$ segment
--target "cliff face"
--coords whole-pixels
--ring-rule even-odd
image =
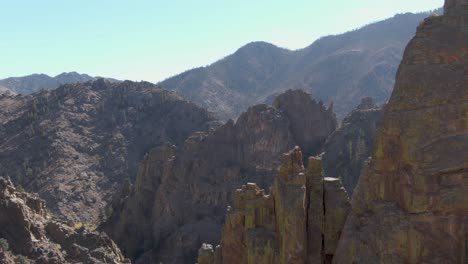
[[[141,164],[136,184],[130,194],[124,194],[114,202],[114,213],[103,228],[121,247],[125,254],[141,263],[161,262],[166,263],[193,263],[196,258],[196,249],[204,241],[214,244],[218,244],[227,205],[232,203],[233,199],[232,191],[247,181],[257,182],[261,186],[268,186],[272,184],[277,167],[281,164],[280,155],[290,149],[301,139],[305,142],[324,142],[327,136],[331,134],[335,128],[336,121],[333,113],[327,110],[301,91],[290,91],[281,98],[285,103],[275,108],[264,105],[258,105],[250,108],[240,116],[236,123],[230,121],[221,127],[209,133],[196,133],[187,139],[182,147],[167,145],[151,152]],[[321,116],[318,126],[324,130],[306,132],[311,128],[309,117]],[[289,110],[288,97],[296,103],[296,108],[307,109],[296,113]],[[309,149],[315,154],[321,151],[320,144]],[[307,112],[315,108],[319,112]],[[304,122],[292,122],[301,118]],[[301,138],[308,134],[311,138]],[[302,129],[306,131],[295,134]]]
[[[337,127],[337,123],[335,119],[330,117],[334,115],[332,105],[329,109],[325,109],[321,101],[317,104],[311,102],[312,100],[309,95],[301,90],[288,90],[282,94],[278,95],[273,102],[273,106],[278,109],[282,109],[283,112],[288,119],[290,124],[290,129],[297,145],[301,146],[301,147],[305,153],[310,154],[314,153],[322,147],[326,138],[330,135],[330,131],[334,131]]]
[[[310,158],[308,168],[304,169],[301,149],[297,147],[283,156],[282,165],[271,189],[271,194],[267,194],[254,183],[249,183],[235,192],[233,207],[228,210],[223,230],[221,246],[215,248],[205,243],[199,251],[198,264],[248,263],[331,263],[343,227],[350,208],[348,196],[339,179],[333,178],[324,178],[321,159]]]
[[[177,145],[182,144],[189,135],[196,131],[207,131],[215,119],[205,110],[182,99],[173,92],[166,91],[150,83],[137,83],[131,82],[111,83],[101,80],[78,84],[64,85],[54,90],[44,91],[28,96],[0,96],[0,175],[10,176],[13,181],[27,190],[39,193],[54,213],[69,220],[95,223],[113,192],[127,179],[134,179],[137,173],[138,163],[150,149],[168,141]]]
[[[0,237],[2,241],[0,248],[0,263],[24,263],[24,259],[32,260],[36,263],[50,263],[54,264],[65,263],[130,263],[129,259],[125,259],[120,251],[110,238],[105,235],[83,229],[77,230],[62,223],[51,219],[46,210],[45,202],[36,196],[17,190],[9,180],[0,177]]]
[[[341,127],[334,132],[327,140],[324,149],[323,161],[325,174],[329,176],[338,177],[343,181],[343,185],[350,194],[352,194],[357,184],[366,160],[371,156],[377,132],[382,122],[383,114],[383,108],[376,106],[371,98],[363,98],[360,105],[343,120]]]
[[[466,150],[468,146],[468,22],[467,1],[446,1],[445,15],[427,18],[419,27],[416,35],[406,49],[402,63],[398,72],[395,89],[386,109],[382,130],[378,135],[372,162],[361,177],[352,202],[352,212],[348,220],[336,254],[335,263],[468,263],[468,257],[468,154]]]

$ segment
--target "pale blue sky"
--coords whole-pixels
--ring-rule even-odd
[[[303,48],[321,36],[340,33],[404,12],[418,12],[437,8],[443,5],[444,0],[256,0],[124,0],[0,0],[0,78],[38,73],[54,75],[66,71],[73,71],[121,79],[157,81],[191,68],[209,64],[231,53],[248,42],[261,40],[292,49]]]

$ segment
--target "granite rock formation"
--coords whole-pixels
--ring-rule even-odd
[[[228,211],[223,229],[221,245],[214,250],[211,245],[203,244],[199,251],[198,263],[214,264],[229,263],[285,263],[327,263],[331,262],[350,208],[349,198],[339,179],[324,177],[321,159],[310,157],[308,168],[304,169],[301,149],[297,147],[283,156],[282,165],[268,195],[254,183],[249,183],[235,192],[233,205]]]
[[[155,85],[143,82],[139,83],[130,82],[112,83],[100,79],[92,82],[64,85],[54,90],[49,90],[26,96],[0,96],[0,175],[10,176],[13,182],[29,191],[37,192],[47,203],[52,212],[73,221],[96,223],[103,214],[103,209],[112,197],[112,193],[128,180],[132,181],[136,178],[138,163],[150,149],[168,141],[177,145],[182,144],[187,137],[196,131],[206,131],[217,122],[210,113],[184,100],[173,92],[166,91]]]
[[[343,120],[341,127],[338,129],[328,138],[324,148],[324,154],[323,159],[325,175],[329,175],[340,178],[349,194],[351,195],[358,182],[361,171],[365,164],[367,159],[371,156],[377,132],[381,124],[383,116],[383,107],[377,107],[371,98],[367,97],[362,99],[361,104]]]
[[[107,235],[89,231],[83,228],[77,230],[59,221],[52,220],[45,206],[45,202],[36,196],[20,191],[14,187],[10,180],[0,177],[0,237],[3,241],[0,250],[0,263],[26,263],[31,260],[38,264],[85,263],[130,263],[129,259],[125,259],[116,245]]]
[[[468,55],[468,2],[464,0],[446,1],[445,15],[429,17],[419,26],[415,37],[409,44],[398,72],[395,89],[385,111],[382,129],[377,138],[372,160],[360,179],[352,200],[352,211],[347,222],[335,255],[334,263],[468,263],[468,151]]]
[[[126,256],[130,257],[138,263],[162,262],[167,263],[195,263],[197,250],[202,241],[218,245],[227,205],[233,202],[233,190],[246,182],[255,182],[262,186],[268,186],[272,184],[277,167],[281,164],[281,154],[289,150],[299,142],[313,142],[310,155],[320,153],[322,146],[314,144],[325,140],[336,128],[336,120],[333,112],[311,99],[309,95],[301,91],[291,91],[280,96],[281,104],[277,104],[277,108],[261,105],[253,106],[240,116],[236,122],[230,121],[216,130],[206,133],[196,133],[187,139],[183,146],[178,147],[168,144],[152,151],[141,164],[136,183],[133,188],[116,199],[113,208],[114,214],[102,227],[121,247]],[[320,127],[323,131],[309,131]],[[320,122],[315,127],[309,122]],[[299,111],[290,111],[289,106]]]

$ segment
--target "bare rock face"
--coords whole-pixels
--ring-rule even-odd
[[[352,212],[348,220],[334,259],[334,263],[467,263],[468,213],[468,125],[468,59],[467,55],[468,39],[468,13],[466,1],[446,1],[445,15],[427,18],[419,27],[416,35],[407,48],[397,76],[396,87],[386,109],[382,130],[379,134],[371,163],[361,177],[352,202]]]
[[[445,2],[444,9],[444,13],[448,15],[458,15],[462,14],[468,10],[468,1],[466,0],[446,0]]]
[[[371,98],[367,97],[362,99],[361,104],[343,120],[341,127],[334,132],[327,140],[324,149],[324,154],[323,158],[325,175],[340,178],[348,193],[352,194],[357,184],[363,168],[367,159],[371,156],[378,129],[381,125],[383,118],[383,108],[376,106]]]
[[[218,245],[227,206],[235,201],[234,189],[246,182],[256,182],[260,186],[270,186],[281,162],[281,154],[294,147],[299,140],[292,131],[299,131],[308,121],[309,116],[314,116],[319,113],[298,112],[296,117],[289,109],[288,97],[299,105],[294,107],[306,109],[318,109],[324,124],[320,127],[325,130],[318,133],[312,131],[299,134],[307,142],[323,142],[323,135],[330,135],[334,128],[325,125],[336,122],[334,114],[310,99],[309,95],[299,91],[294,91],[282,99],[285,103],[276,108],[265,105],[253,106],[240,116],[237,122],[230,121],[219,128],[208,133],[195,133],[187,139],[182,147],[167,145],[152,151],[141,164],[136,184],[127,198],[117,199],[113,207],[114,214],[102,227],[121,247],[125,254],[140,263],[194,263],[197,255],[196,250],[202,242]],[[310,149],[315,154],[321,152],[321,145]],[[303,117],[304,122],[290,122]],[[307,139],[306,134],[315,139]]]
[[[51,220],[46,210],[45,202],[36,196],[23,192],[18,191],[9,180],[0,177],[0,238],[4,239],[0,252],[0,263],[21,263],[19,259],[32,260],[36,263],[125,263],[130,263],[129,259],[125,259],[116,245],[107,235],[88,231],[84,229],[76,230],[58,221]]]
[[[283,161],[271,190],[271,194],[267,194],[254,183],[249,183],[236,191],[233,207],[228,210],[223,230],[221,246],[217,247],[215,251],[210,251],[210,256],[219,256],[205,263],[313,263],[330,263],[338,243],[348,213],[350,209],[349,198],[339,179],[333,178],[324,178],[321,159],[310,157],[308,169],[304,169],[301,149],[297,147],[283,156]],[[213,248],[204,244],[199,252],[199,259],[207,260],[205,248]]]
[[[188,136],[197,131],[207,131],[216,121],[212,115],[205,110],[184,100],[173,92],[166,91],[159,87],[150,83],[142,82],[138,83],[127,81],[119,83],[111,83],[102,79],[91,82],[63,85],[54,90],[43,91],[29,96],[0,96],[0,175],[9,176],[15,184],[20,185],[29,191],[37,192],[47,203],[50,209],[57,215],[72,221],[92,223],[98,222],[105,206],[110,200],[112,194],[128,180],[135,181],[139,162],[150,149],[169,141],[176,145],[181,145]]]
[[[333,132],[337,127],[337,123],[335,119],[330,117],[334,115],[332,106],[327,109],[323,107],[323,103],[313,104],[309,95],[301,90],[289,90],[279,95],[274,100],[273,105],[275,108],[282,109],[289,120],[291,129],[291,132],[296,140],[296,142],[306,154],[312,154],[322,147],[331,130]],[[308,114],[307,118],[303,117]]]

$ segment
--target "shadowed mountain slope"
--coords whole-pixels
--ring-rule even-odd
[[[235,118],[249,106],[259,102],[269,101],[269,96],[290,89],[302,89],[327,103],[334,101],[338,117],[342,118],[359,104],[361,97],[372,96],[379,105],[387,101],[393,87],[395,74],[405,46],[413,35],[418,24],[429,14],[427,13],[414,14],[408,13],[397,15],[393,17],[344,34],[321,38],[306,48],[294,51],[280,48],[266,42],[255,42],[248,44],[225,58],[209,66],[193,69],[163,81],[163,86],[176,91],[186,98],[218,114],[224,119]]]

